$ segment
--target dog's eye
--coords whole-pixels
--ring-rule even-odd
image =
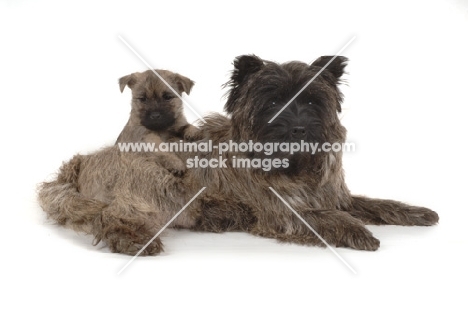
[[[175,96],[171,94],[167,93],[166,93],[164,94],[163,94],[162,98],[164,99],[162,100],[169,101],[175,98]]]
[[[138,97],[140,98],[135,98],[138,100],[143,103],[145,103],[147,99],[146,97]]]

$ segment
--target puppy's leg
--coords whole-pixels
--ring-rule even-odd
[[[165,168],[170,172],[176,176],[182,176],[185,172],[187,168],[183,160],[173,153],[155,153],[154,156],[155,161]]]
[[[173,174],[177,176],[180,176],[184,174],[186,170],[186,166],[183,160],[174,153],[168,152],[154,152],[148,154],[149,157],[154,158],[154,160]],[[152,133],[148,132],[142,141],[145,143],[154,143],[157,147],[163,142],[160,136],[159,137],[156,133]]]
[[[336,210],[309,210],[301,213],[301,217],[330,245],[338,247],[347,247],[360,250],[374,251],[378,249],[380,244],[379,240],[373,237],[372,233],[367,229],[361,221],[342,211]],[[275,238],[281,241],[303,244],[325,246],[325,245],[316,234],[307,227],[296,215],[292,213],[279,216],[276,214],[271,214],[267,217],[262,217],[260,224],[255,226],[251,233],[261,236]]]
[[[436,224],[440,218],[437,213],[427,208],[411,206],[397,201],[381,199],[375,199],[359,196],[352,196],[352,204],[347,212],[367,224],[382,225],[394,225],[417,226],[428,226]]]
[[[189,124],[185,126],[183,130],[183,134],[184,140],[190,141],[194,141],[199,140],[203,138],[203,134],[201,130],[197,127],[190,124]]]

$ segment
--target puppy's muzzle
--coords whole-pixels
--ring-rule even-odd
[[[158,112],[151,112],[149,116],[150,119],[153,120],[158,120],[161,116],[162,115]]]

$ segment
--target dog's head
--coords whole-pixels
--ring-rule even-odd
[[[322,144],[326,142],[345,142],[345,129],[340,123],[338,115],[341,110],[342,95],[338,88],[347,61],[345,57],[322,56],[309,65],[305,63],[295,61],[282,64],[263,60],[255,55],[246,55],[235,58],[234,69],[230,80],[227,84],[230,88],[225,110],[232,118],[232,139],[243,141],[251,140],[261,142],[305,142]],[[298,161],[309,160],[310,156],[299,156]]]
[[[121,93],[127,85],[132,91],[132,113],[138,117],[141,125],[151,130],[156,131],[166,130],[175,123],[178,118],[182,116],[183,112],[183,104],[179,97],[173,91],[180,95],[184,92],[189,94],[194,84],[194,82],[188,78],[177,73],[165,70],[155,70],[159,76],[158,76],[151,70],[140,72],[130,74],[119,79]]]

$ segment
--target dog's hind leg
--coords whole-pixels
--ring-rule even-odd
[[[61,167],[56,179],[50,182],[43,182],[38,187],[38,202],[49,218],[57,223],[71,228],[77,231],[91,233],[93,224],[103,209],[107,207],[107,203],[99,200],[89,198],[83,195],[79,192],[78,179],[80,171],[81,162],[85,156],[80,155],[76,155],[69,161],[64,163]]]
[[[352,196],[352,202],[349,208],[345,210],[354,217],[362,220],[365,224],[382,225],[394,225],[417,226],[430,226],[436,224],[440,218],[437,213],[427,208],[411,206],[398,201],[382,199],[375,199],[359,196]]]
[[[166,216],[155,211],[149,212],[144,212],[141,207],[136,207],[114,201],[102,212],[100,219],[95,225],[94,236],[95,234],[95,245],[100,241],[105,242],[112,252],[134,255],[143,249],[140,255],[154,255],[163,251],[163,246],[159,236],[147,245],[147,244],[158,232],[163,227],[166,222]]]
[[[184,205],[185,197],[181,179],[173,176],[165,169],[144,157],[129,157],[128,169],[122,171],[112,193],[114,197],[108,207],[102,211],[100,221],[96,227],[95,235],[96,241],[103,240],[113,252],[135,255],[142,249],[141,255],[154,255],[164,251],[160,236],[152,240],[180,209]],[[188,214],[182,214],[178,220],[183,223],[183,217]]]

